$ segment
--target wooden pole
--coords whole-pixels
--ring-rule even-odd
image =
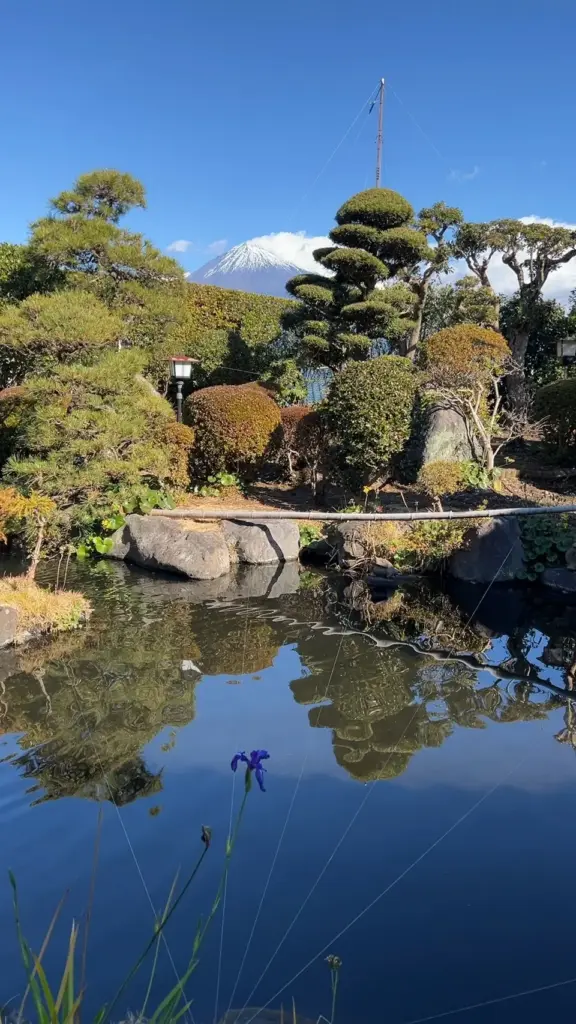
[[[550,514],[576,513],[576,504],[565,505],[454,511],[411,512],[397,513],[371,513],[331,512],[280,510],[181,508],[171,510],[153,510],[148,514],[158,517],[198,520],[235,520],[244,521],[259,520],[298,520],[332,522],[354,521],[367,522],[446,520],[488,518]]]

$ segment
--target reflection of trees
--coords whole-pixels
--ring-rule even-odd
[[[142,748],[167,726],[184,726],[195,717],[195,686],[201,675],[188,666],[197,666],[203,674],[250,674],[270,666],[282,641],[270,624],[234,608],[224,614],[186,600],[186,588],[145,574],[133,575],[113,564],[99,563],[86,579],[70,581],[88,593],[96,609],[85,630],[60,636],[19,652],[0,654],[0,732],[22,733],[17,742],[21,751],[13,761],[25,777],[36,781],[32,789],[39,800],[74,795],[124,803],[162,789],[161,773],[151,773],[141,755]]]

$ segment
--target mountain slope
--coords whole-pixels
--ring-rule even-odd
[[[216,285],[225,288],[284,298],[288,297],[285,288],[286,282],[296,274],[303,272],[304,268],[286,260],[253,242],[248,241],[233,248],[221,256],[212,260],[189,275],[188,280],[197,283]]]

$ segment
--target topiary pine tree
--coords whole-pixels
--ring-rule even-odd
[[[336,215],[337,226],[329,233],[335,245],[316,250],[313,256],[331,276],[316,274],[299,275],[288,282],[287,291],[302,302],[301,308],[285,315],[286,325],[294,328],[301,338],[304,360],[336,370],[349,360],[364,360],[370,357],[375,341],[384,339],[394,347],[413,329],[415,295],[405,283],[383,284],[388,278],[397,277],[431,255],[425,234],[413,226],[414,212],[407,200],[393,190],[377,188],[357,193],[341,206]]]

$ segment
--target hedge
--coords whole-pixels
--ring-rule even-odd
[[[190,283],[188,287],[187,298],[190,310],[190,324],[193,330],[236,330],[248,345],[260,344],[273,340],[281,330],[280,318],[292,307],[297,306],[292,300],[260,295],[215,286]]]

